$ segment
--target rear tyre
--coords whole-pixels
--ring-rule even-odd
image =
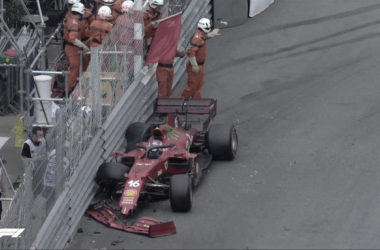
[[[129,171],[129,167],[123,164],[115,162],[108,162],[100,165],[97,172],[95,177],[95,181],[98,185],[98,186],[102,188],[105,187],[115,187],[117,183],[122,181],[124,178],[124,174]]]
[[[126,152],[130,152],[136,148],[136,144],[145,141],[147,141],[151,135],[152,131],[151,130],[151,125],[146,123],[139,122],[135,122],[135,123],[130,124],[125,133],[125,138],[127,142]]]
[[[236,156],[238,145],[238,138],[237,134],[236,129],[233,125],[218,124],[214,124],[210,126],[207,134],[208,148],[209,153],[212,154],[214,159],[221,160],[233,160]]]
[[[192,203],[192,180],[190,176],[186,174],[182,175],[175,175],[171,176],[170,181],[170,203],[171,207],[174,212],[187,212],[191,209]]]

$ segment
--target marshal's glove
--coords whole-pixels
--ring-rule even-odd
[[[85,53],[90,51],[90,50],[87,46],[83,48],[83,52]]]
[[[214,29],[208,34],[207,34],[209,38],[216,37],[214,36],[219,36],[220,35],[219,31],[221,30],[218,29]]]
[[[78,47],[83,49],[84,52],[86,52],[90,51],[88,47],[82,42],[80,40],[76,39],[73,44]]]
[[[199,67],[198,65],[195,57],[190,57],[189,60],[192,67],[192,72],[194,73],[198,73],[199,71]]]
[[[88,44],[92,42],[92,38],[91,37],[87,39],[88,40],[83,41],[83,43]]]
[[[153,28],[156,29],[157,29],[158,25],[158,22],[156,21],[152,21],[151,23]]]
[[[197,65],[192,65],[192,72],[195,73],[199,73],[199,66]]]

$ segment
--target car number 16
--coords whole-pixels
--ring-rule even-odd
[[[128,182],[130,188],[131,187],[139,187],[140,185],[139,181],[138,180],[134,181],[132,180]]]

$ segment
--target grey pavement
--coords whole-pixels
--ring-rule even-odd
[[[177,228],[177,234],[153,239],[109,228],[85,216],[80,220],[81,231],[76,234],[71,242],[70,249],[106,248],[111,249],[380,249],[380,243],[380,155],[378,151],[380,143],[379,81],[380,45],[379,0],[325,0],[313,1],[291,0],[278,0],[264,12],[241,26],[221,30],[221,36],[208,42],[208,54],[205,70],[204,96],[218,99],[218,114],[214,123],[233,123],[238,127],[239,149],[236,159],[232,162],[213,162],[208,173],[194,192],[193,207],[189,213],[173,213],[170,209],[169,201],[151,202],[141,209],[134,219],[143,216],[150,216],[162,221],[173,220]]]

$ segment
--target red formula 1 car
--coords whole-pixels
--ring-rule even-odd
[[[173,222],[161,223],[153,218],[143,217],[131,226],[127,226],[126,222],[121,224],[117,223],[116,211],[127,217],[133,214],[142,202],[156,198],[169,198],[172,210],[176,212],[186,212],[190,210],[192,205],[192,190],[200,181],[203,171],[207,169],[212,159],[231,160],[236,156],[238,145],[238,136],[234,125],[210,124],[216,113],[216,100],[212,99],[184,100],[171,98],[172,99],[157,99],[154,106],[154,115],[159,118],[159,122],[150,124],[138,122],[130,124],[125,133],[125,138],[127,142],[126,152],[116,152],[111,155],[115,161],[104,163],[98,169],[95,180],[100,188],[118,199],[119,210],[104,202],[91,205],[87,211],[89,215],[98,221],[110,227],[135,233],[145,234],[154,237],[175,233],[176,229]]]

